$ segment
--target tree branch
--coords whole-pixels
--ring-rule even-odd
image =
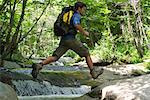
[[[10,20],[8,33],[6,38],[6,42],[9,42],[10,38],[10,34],[12,30],[12,28],[14,24],[14,16],[15,12],[16,2],[18,0],[15,0],[13,5],[13,9],[11,11],[11,6],[10,4],[11,15]]]
[[[26,38],[35,26],[42,16],[50,3],[50,1],[49,1],[45,8],[43,10],[40,16],[39,17],[30,29],[18,42],[18,43],[22,42],[24,38]]]
[[[26,5],[27,1],[28,0],[23,0],[22,8],[22,12],[20,18],[20,19],[16,28],[16,30],[13,36],[12,37],[11,43],[9,45],[5,50],[6,50],[4,54],[1,56],[4,57],[10,53],[15,49],[16,49],[17,45],[17,40],[20,27],[24,18],[25,10]]]
[[[3,0],[3,4],[1,5],[0,6],[0,13],[5,9],[5,5],[10,1],[8,0]]]

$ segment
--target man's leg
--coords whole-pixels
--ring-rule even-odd
[[[103,69],[101,68],[95,67],[94,68],[93,63],[88,50],[81,42],[76,40],[74,40],[70,41],[70,44],[68,45],[70,48],[71,49],[75,52],[81,57],[85,57],[86,58],[86,62],[90,70],[90,75],[91,73],[92,78],[96,79],[97,77],[103,73]]]
[[[31,73],[33,77],[33,78],[37,78],[37,76],[40,70],[42,69],[43,65],[49,64],[49,63],[57,61],[66,51],[67,53],[68,48],[63,45],[63,42],[60,42],[59,46],[53,53],[53,55],[48,57],[48,58],[37,64],[33,64],[32,67],[33,69]]]
[[[88,56],[84,57],[86,58],[86,62],[90,70],[91,70],[95,67],[93,67],[93,63],[91,58],[89,54]]]
[[[102,74],[104,70],[104,69],[93,66],[93,63],[91,58],[89,54],[88,56],[84,57],[86,58],[86,62],[90,70],[90,73],[93,79],[99,78],[97,77]]]
[[[58,60],[58,57],[56,56],[50,56],[46,59],[44,60],[39,64],[42,64],[42,66],[56,61]]]
[[[37,78],[37,76],[40,70],[42,69],[43,65],[45,65],[55,61],[58,59],[57,56],[51,56],[41,62],[37,64],[33,64],[32,67],[33,69],[31,73],[33,77],[33,78]]]

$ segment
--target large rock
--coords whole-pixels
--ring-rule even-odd
[[[109,81],[105,82],[99,86],[93,89],[87,94],[79,98],[73,99],[74,100],[150,100],[150,90],[149,92],[150,88],[150,74],[146,74],[148,75],[143,75],[141,76],[128,79],[118,80],[113,81]]]
[[[150,90],[149,92],[150,88],[150,74],[147,75],[144,75],[142,76],[129,79],[117,81],[111,82],[108,83],[106,87],[106,84],[104,85],[102,85],[96,89],[94,90],[100,93],[99,94],[98,98],[99,97],[101,97],[101,100],[150,100],[149,97],[150,99]],[[108,84],[112,84],[113,85],[108,85]],[[101,91],[102,89],[102,92],[100,92]],[[98,89],[99,91],[97,91]]]
[[[101,100],[147,100],[145,99],[140,98],[142,99],[140,99],[139,93],[137,93],[131,90],[129,86],[125,87],[127,86],[122,86],[123,84],[120,86],[121,85],[117,86],[119,85],[113,85],[105,87],[102,91],[102,95],[101,98],[102,96]]]
[[[17,96],[14,90],[12,89],[14,88],[12,88],[8,85],[0,82],[0,100],[18,100]]]

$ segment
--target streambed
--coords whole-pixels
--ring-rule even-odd
[[[72,100],[72,98],[75,98],[80,97],[92,90],[95,87],[105,83],[109,82],[113,80],[119,80],[127,78],[129,78],[129,76],[114,74],[114,72],[110,71],[105,68],[105,70],[104,72],[98,79],[94,80],[90,76],[88,68],[84,68],[76,66],[67,67],[63,66],[45,66],[44,69],[42,69],[39,75],[37,80],[34,80],[30,74],[32,69],[30,67],[28,68],[18,68],[12,69],[3,73],[11,77],[11,81],[16,92],[18,96],[19,100]]]

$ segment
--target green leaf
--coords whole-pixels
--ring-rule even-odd
[[[35,36],[31,36],[30,41],[32,43],[36,42],[36,37]]]

